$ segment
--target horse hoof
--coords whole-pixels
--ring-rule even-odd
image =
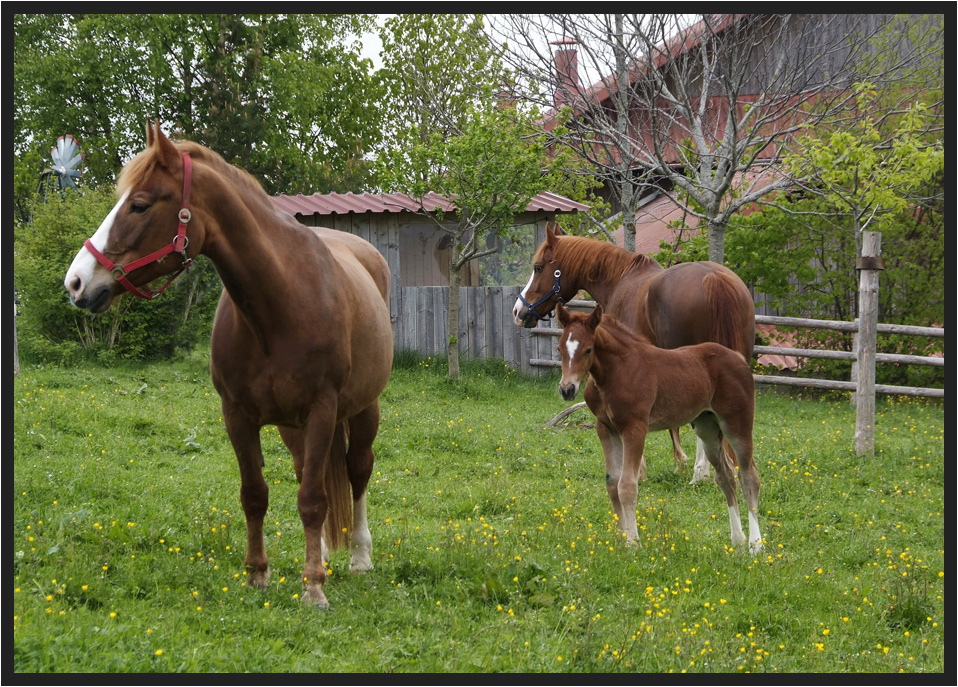
[[[351,574],[363,574],[372,570],[373,566],[371,562],[367,561],[360,562],[351,563],[349,570]]]
[[[249,574],[247,584],[250,587],[263,590],[267,589],[270,576],[270,572],[268,569],[264,571],[254,571]]]
[[[329,604],[325,596],[321,590],[317,592],[312,590],[307,589],[303,594],[301,598],[302,602],[315,608],[321,611],[329,611]]]

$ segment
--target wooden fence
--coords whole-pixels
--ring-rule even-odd
[[[548,374],[549,370],[538,365],[534,361],[545,358],[558,360],[554,341],[535,335],[534,330],[520,328],[513,322],[512,309],[521,287],[495,287],[460,287],[460,305],[458,335],[461,359],[495,358],[500,359],[525,374],[539,376]],[[394,334],[397,349],[412,350],[424,355],[445,355],[447,350],[448,332],[447,318],[449,299],[449,287],[430,286],[426,287],[402,287],[400,291],[398,312],[394,314]]]
[[[874,232],[863,232],[862,256],[855,267],[859,270],[859,305],[860,319],[854,322],[844,322],[763,316],[756,316],[756,323],[829,329],[856,333],[855,352],[815,350],[759,346],[755,348],[755,354],[776,353],[793,356],[852,360],[854,381],[838,381],[765,375],[755,375],[755,383],[793,385],[852,391],[856,409],[855,449],[858,454],[872,453],[874,448],[875,393],[925,396],[944,398],[944,389],[879,385],[875,384],[875,364],[881,363],[927,365],[944,368],[944,358],[876,353],[878,332],[918,336],[944,337],[944,328],[920,327],[878,324],[878,275],[884,266],[880,256],[881,234]],[[538,335],[559,335],[559,329],[540,327],[532,331]],[[533,364],[549,367],[556,366],[554,359],[537,359]],[[594,303],[580,301],[575,304],[582,307],[594,307]]]
[[[512,310],[520,287],[461,287],[459,326],[460,352],[463,359],[495,358],[526,374],[544,376],[561,364],[555,340],[562,332],[553,321],[532,329],[521,329],[513,323]],[[425,355],[445,355],[447,335],[448,287],[402,287],[399,300],[401,311],[395,323],[397,349],[413,350]],[[818,328],[857,333],[859,323],[756,315],[756,323],[787,327]],[[756,375],[757,383],[854,391],[856,384],[852,381],[839,381],[787,376]],[[763,346],[755,346],[755,355],[776,354],[799,357],[855,361],[855,352]],[[878,324],[877,333],[944,338],[944,328]],[[876,354],[878,364],[910,364],[944,367],[944,358],[906,355]],[[908,395],[944,398],[944,390],[916,387],[876,385],[876,393]],[[593,301],[573,300],[568,304],[570,308],[588,310],[595,306]]]

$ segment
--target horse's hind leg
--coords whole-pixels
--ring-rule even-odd
[[[693,424],[693,428],[703,444],[707,458],[715,470],[715,481],[725,494],[729,515],[732,546],[737,547],[745,543],[746,539],[742,528],[736,490],[735,477],[730,461],[723,447],[722,433],[714,415],[710,412],[705,412],[697,417]]]
[[[704,443],[701,438],[697,437],[696,446],[696,456],[694,464],[692,478],[690,484],[695,484],[701,482],[709,481],[711,475],[709,459],[707,457]]]
[[[760,479],[754,459],[751,422],[749,421],[741,427],[728,427],[726,436],[738,459],[739,465],[739,478],[748,509],[749,535],[749,547],[752,554],[758,553],[763,547],[763,539],[759,528],[757,507],[760,488]]]
[[[673,446],[673,450],[675,465],[675,469],[676,473],[684,471],[687,466],[688,458],[684,452],[681,445],[680,440],[679,427],[674,428],[670,428],[669,431]]]
[[[269,567],[265,549],[263,530],[263,524],[268,505],[268,487],[263,477],[263,458],[259,432],[260,428],[252,423],[240,413],[232,411],[224,404],[223,409],[224,422],[227,433],[237,458],[241,480],[240,498],[246,520],[247,544],[245,563],[248,573],[247,585],[259,588],[266,588],[269,580]]]
[[[351,533],[350,546],[351,556],[350,571],[354,573],[364,572],[372,569],[373,565],[371,560],[372,542],[367,520],[366,503],[367,486],[374,466],[373,442],[378,432],[380,417],[379,403],[377,401],[363,411],[349,420],[349,445],[347,453],[347,469],[353,497],[353,527]]]

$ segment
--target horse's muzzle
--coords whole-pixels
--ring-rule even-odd
[[[78,308],[83,309],[96,314],[101,313],[108,309],[112,301],[110,286],[103,285],[96,288],[85,290],[78,296],[76,291],[71,289],[69,293],[71,304]]]
[[[566,401],[570,401],[574,399],[577,393],[578,389],[578,384],[572,383],[573,384],[563,385],[560,381],[559,387],[559,391],[562,398]]]
[[[524,308],[517,318],[517,323],[521,322],[521,326],[524,328],[532,328],[536,327],[540,319],[535,312],[528,308]]]

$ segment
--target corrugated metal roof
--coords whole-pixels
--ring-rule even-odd
[[[290,214],[303,216],[360,213],[417,212],[420,207],[418,201],[408,195],[399,193],[387,194],[376,194],[331,193],[307,195],[299,194],[293,196],[282,194],[272,197],[278,209]],[[587,211],[590,207],[553,193],[543,192],[531,199],[527,207],[527,211],[568,212]],[[453,205],[447,198],[430,192],[424,199],[423,206],[430,212],[440,209],[447,212],[453,209]]]

